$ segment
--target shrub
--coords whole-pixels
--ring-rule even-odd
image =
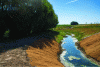
[[[8,29],[5,22],[7,22],[6,18],[7,20],[6,15],[7,17],[6,12],[7,11],[1,11],[0,14],[0,39],[4,37],[3,36],[6,30]]]
[[[72,20],[71,25],[78,25],[78,22],[73,21]]]

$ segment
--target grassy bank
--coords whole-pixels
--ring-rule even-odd
[[[94,34],[100,32],[100,24],[89,24],[85,25],[59,25],[55,28],[53,29],[56,31],[60,32],[60,34],[56,36],[56,40],[59,44],[62,39],[62,37],[68,34],[70,35],[71,33],[76,35],[74,36],[79,40],[77,41],[81,41],[82,38],[83,40],[83,38]],[[69,28],[68,29],[68,27],[69,27]]]

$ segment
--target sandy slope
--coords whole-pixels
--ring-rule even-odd
[[[83,51],[86,55],[87,57],[88,55],[88,59],[89,58],[93,61],[100,65],[100,33],[96,34],[95,34],[84,39],[79,42],[79,44],[80,48],[78,49],[84,48],[83,49],[85,50]]]
[[[26,51],[28,55],[26,56],[30,58],[30,63],[32,66],[43,67],[64,67],[63,64],[61,64],[58,60],[58,59],[57,55],[58,57],[57,53],[61,50],[59,50],[59,46],[60,44],[55,41],[56,40],[43,38],[41,39],[40,39],[36,41],[33,43],[32,42],[32,46],[31,44]]]

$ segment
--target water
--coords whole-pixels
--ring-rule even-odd
[[[83,53],[79,50],[78,50],[76,45],[75,47],[75,42],[77,42],[77,39],[74,38],[69,35],[65,35],[69,37],[63,38],[62,43],[61,45],[63,49],[67,49],[66,50],[65,52],[64,50],[60,56],[61,64],[62,62],[64,66],[69,67],[100,67],[100,66],[99,66],[94,63],[90,61],[89,60],[89,59],[85,57]]]

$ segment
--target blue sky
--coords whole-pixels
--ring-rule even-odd
[[[76,21],[80,24],[86,24],[87,21],[87,24],[91,24],[92,23],[93,25],[94,21],[96,23],[100,23],[100,0],[48,0],[51,4],[52,5],[55,12],[58,16],[59,25],[60,24],[70,24],[71,21]]]
[[[99,3],[100,5],[100,0],[48,0],[51,4],[52,5],[55,12],[58,16],[59,25],[60,24],[69,24],[73,21],[76,21],[80,24],[86,24],[87,21],[87,24],[91,24],[92,23],[93,25],[94,21],[96,23],[100,23],[100,7]],[[1,10],[1,6],[0,8]]]

